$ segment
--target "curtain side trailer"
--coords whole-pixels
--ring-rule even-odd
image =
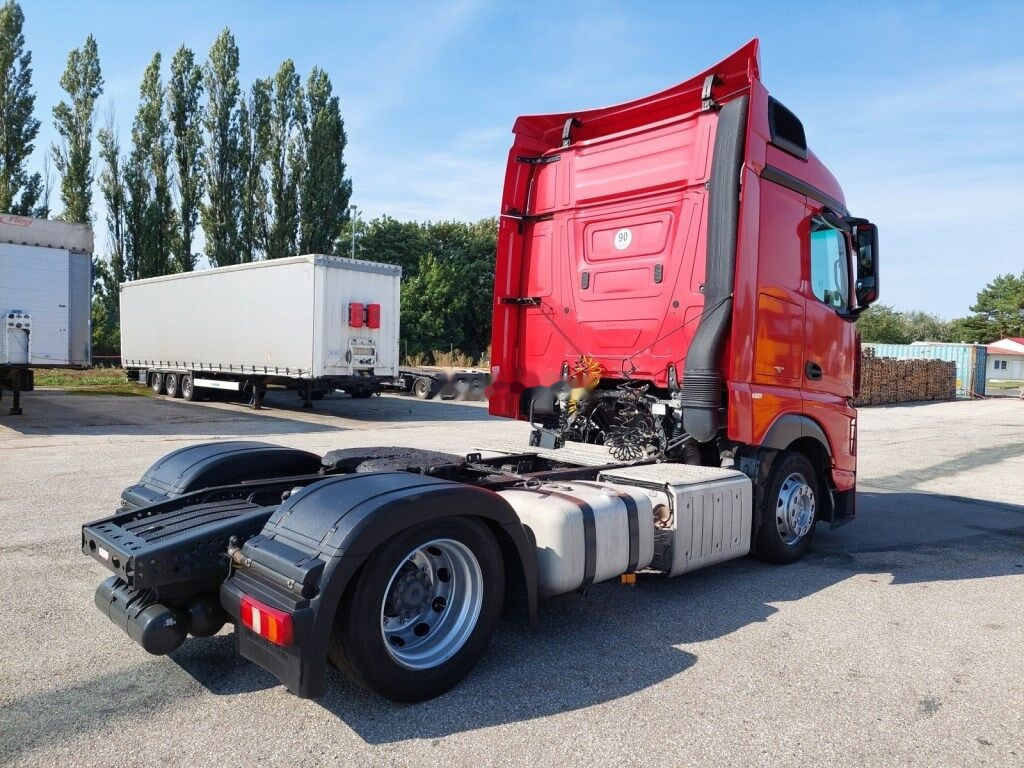
[[[6,389],[12,392],[11,416],[21,414],[20,394],[34,388],[33,369],[89,367],[91,360],[91,304],[93,233],[88,225],[0,214],[0,399]]]
[[[193,400],[205,390],[244,393],[257,409],[268,386],[295,389],[308,405],[329,391],[342,389],[354,397],[369,397],[398,374],[400,267],[323,255],[306,255],[144,279],[123,284],[120,295],[122,364],[129,376],[152,387],[156,393]]]
[[[503,613],[533,625],[542,597],[589,590],[596,583],[643,574],[675,576],[749,553],[776,564],[794,562],[806,552],[818,522],[838,524],[853,518],[857,414],[848,404],[855,387],[858,346],[851,321],[878,296],[877,236],[872,225],[847,213],[839,186],[807,147],[799,120],[770,98],[760,81],[756,40],[701,75],[654,96],[606,109],[518,119],[509,158],[498,243],[490,397],[491,413],[534,422],[531,445],[488,445],[467,453],[390,447],[349,448],[320,455],[263,443],[229,441],[190,446],[165,456],[123,494],[120,511],[82,528],[81,550],[114,572],[95,593],[98,608],[152,654],[170,653],[190,636],[204,637],[233,622],[237,650],[302,697],[321,695],[329,662],[381,696],[418,702],[448,690],[476,665]]]

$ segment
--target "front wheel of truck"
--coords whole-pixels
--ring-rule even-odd
[[[778,456],[773,464],[764,493],[760,494],[758,511],[761,516],[755,549],[756,556],[765,561],[784,564],[794,562],[802,557],[809,548],[816,524],[819,506],[819,485],[813,465],[803,454],[786,450]]]
[[[332,663],[359,683],[382,696],[398,702],[420,702],[452,689],[476,664],[485,651],[499,619],[503,603],[504,581],[501,551],[487,526],[471,518],[451,518],[417,525],[396,535],[372,554],[338,610],[328,652]]]

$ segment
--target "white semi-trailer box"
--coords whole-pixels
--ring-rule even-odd
[[[122,365],[160,392],[193,399],[196,388],[227,389],[250,393],[257,408],[263,387],[272,386],[295,388],[309,400],[337,388],[359,397],[379,391],[380,383],[398,376],[401,267],[324,255],[305,255],[157,277],[122,284],[120,298]]]
[[[84,367],[91,363],[91,298],[93,235],[88,225],[0,214],[0,396],[6,388],[14,391],[14,405],[10,413],[20,413],[19,393],[33,388],[33,368]]]

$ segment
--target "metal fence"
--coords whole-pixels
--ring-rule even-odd
[[[887,357],[899,359],[936,359],[950,361],[956,363],[956,388],[958,397],[967,397],[985,394],[987,358],[987,349],[985,345],[971,344],[916,342],[912,344],[863,344],[864,348],[873,350],[877,357]]]

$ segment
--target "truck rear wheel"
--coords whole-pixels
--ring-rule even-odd
[[[164,380],[163,374],[156,372],[152,372],[149,374],[150,378],[150,386],[154,393],[161,395],[165,393]]]
[[[329,647],[330,660],[342,671],[371,690],[396,702],[415,702],[426,700],[449,690],[473,668],[486,649],[502,610],[504,586],[501,552],[492,534],[483,523],[469,518],[454,518],[417,525],[396,535],[373,553],[339,608]]]
[[[172,373],[168,373],[165,378],[165,388],[167,395],[173,398],[177,398],[181,396],[179,384],[179,378],[177,374]]]
[[[755,550],[757,557],[768,562],[781,563],[791,563],[801,558],[809,548],[816,524],[819,505],[819,485],[813,465],[803,454],[787,451],[777,457],[772,468],[766,490],[759,502],[760,523]]]

